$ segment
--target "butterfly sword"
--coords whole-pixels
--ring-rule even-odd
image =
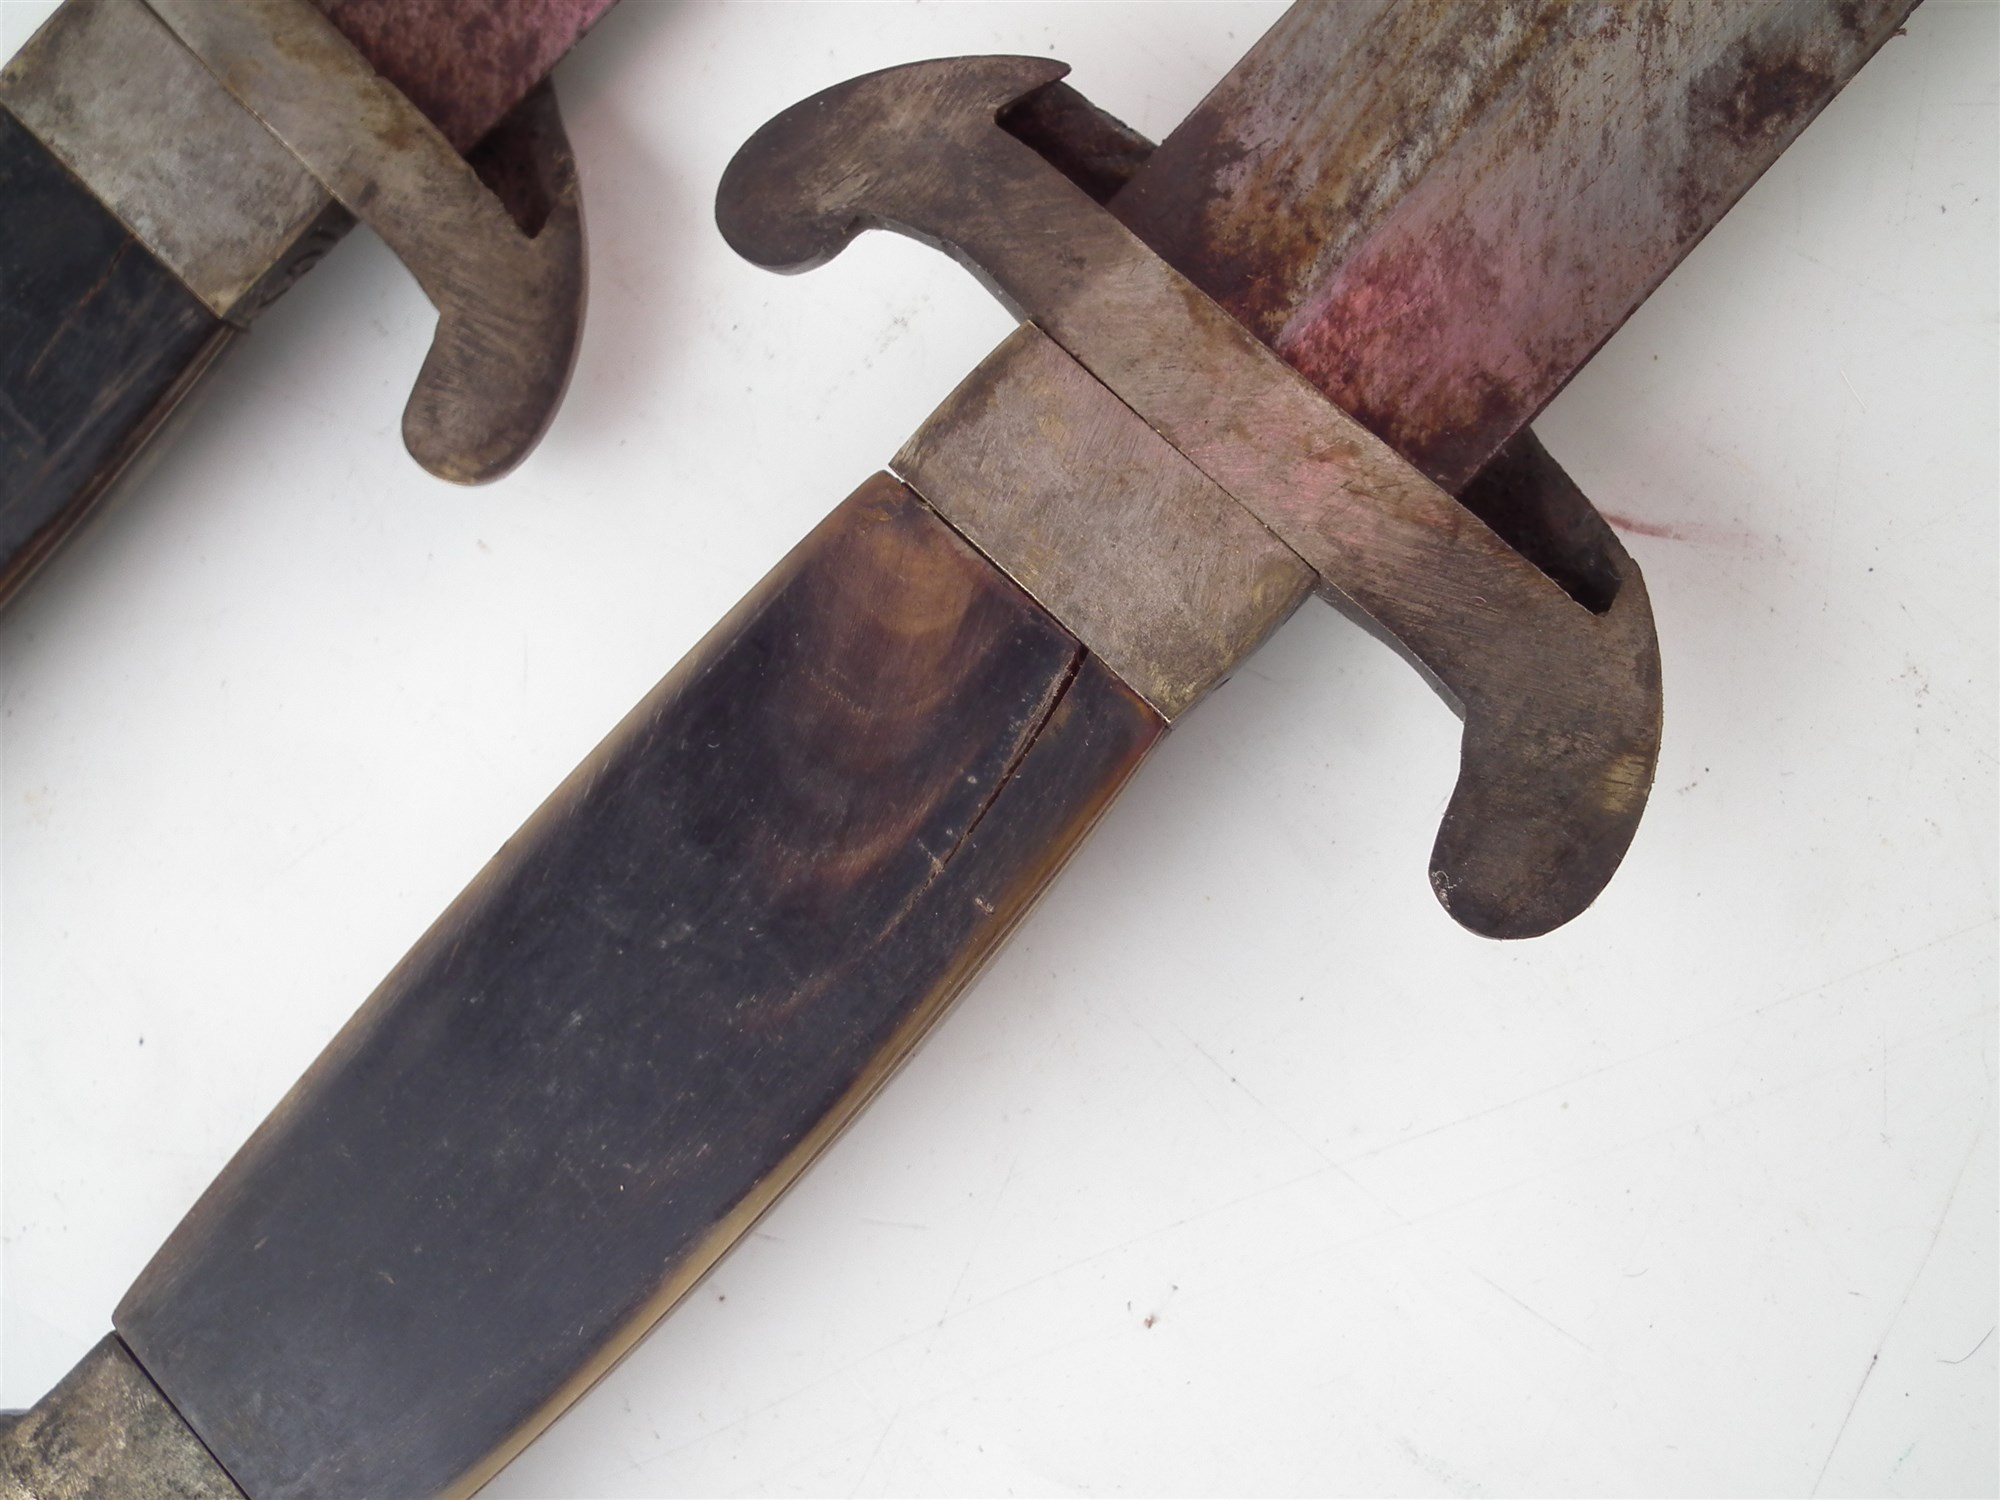
[[[734,242],[764,262],[795,266],[828,254],[857,222],[895,223],[971,258],[1031,320],[914,438],[894,467],[840,508],[581,768],[379,991],[197,1207],[121,1308],[110,1340],[25,1428],[48,1435],[89,1391],[110,1391],[252,1495],[469,1489],[569,1400],[709,1265],[868,1095],[1018,916],[1169,723],[1307,592],[1322,589],[1396,639],[1466,715],[1466,762],[1433,857],[1433,887],[1461,921],[1494,934],[1540,931],[1588,902],[1631,835],[1658,731],[1651,637],[1637,574],[1549,475],[1545,511],[1571,514],[1568,588],[1530,564],[1305,387],[993,120],[1012,97],[1050,83],[1049,64],[1008,58],[901,70],[832,91],[761,132],[725,183],[720,215]],[[1100,560],[1150,629],[1118,634],[1118,614],[1071,597],[1073,548]],[[1530,627],[1512,651],[1477,634],[1509,611]],[[1064,495],[1083,495],[1110,525],[1101,545]],[[994,484],[1011,490],[1024,523],[983,505]],[[999,553],[1035,586],[1022,592],[988,560]],[[1008,421],[1034,436],[1026,450],[1002,441]]]

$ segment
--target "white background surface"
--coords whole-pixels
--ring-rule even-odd
[[[740,1493],[1991,1493],[1995,1490],[1995,9],[1932,0],[1552,408],[1539,428],[1648,569],[1668,670],[1668,732],[1655,800],[1623,872],[1584,920],[1539,943],[1498,947],[1460,933],[1430,899],[1423,864],[1455,764],[1455,723],[1400,663],[1313,604],[1167,742],[1021,935],[882,1100],[679,1313],[488,1492],[511,1497]],[[591,213],[593,316],[569,404],[540,453],[497,488],[457,493],[427,480],[399,451],[397,417],[429,336],[430,310],[380,246],[356,235],[229,358],[155,470],[0,619],[4,866],[0,1405],[30,1403],[105,1329],[112,1304],[200,1188],[409,942],[604,730],[820,515],[876,466],[1009,325],[962,272],[916,245],[875,235],[812,276],[779,281],[733,260],[710,227],[710,193],[734,145],[777,108],[854,72],[928,55],[1007,49],[1065,56],[1081,89],[1157,139],[1275,16],[1276,6],[705,6],[626,0],[560,74]],[[10,52],[50,7],[7,0],[0,43]]]

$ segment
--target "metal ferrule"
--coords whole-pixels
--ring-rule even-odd
[[[24,1412],[0,1414],[0,1493],[39,1500],[243,1500],[242,1493],[115,1335],[107,1335],[34,1407]]]
[[[337,240],[350,221],[308,169],[263,126],[141,0],[69,0],[0,71],[0,104],[41,141],[143,245],[217,316],[243,325]]]
[[[1025,323],[979,366],[905,444],[891,468],[1166,719],[1175,720],[1222,680],[1312,593],[1316,576],[1304,561],[1034,325]]]

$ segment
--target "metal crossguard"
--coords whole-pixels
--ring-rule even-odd
[[[1004,108],[1063,77],[1067,66],[1043,58],[981,57],[921,63],[864,76],[821,93],[772,119],[736,154],[721,183],[716,216],[728,243],[755,264],[790,273],[823,264],[864,228],[892,228],[949,252],[1303,563],[1319,593],[1390,641],[1423,672],[1465,722],[1460,773],[1431,856],[1431,881],[1442,903],[1466,927],[1497,938],[1539,935],[1576,915],[1600,892],[1630,843],[1653,777],[1660,735],[1660,671],[1649,601],[1636,566],[1592,512],[1578,542],[1609,585],[1586,602],[1571,594],[1320,393],[1045,160],[997,124]],[[1064,620],[1093,647],[1091,621]]]

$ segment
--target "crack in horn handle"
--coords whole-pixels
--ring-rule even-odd
[[[1560,492],[1587,520],[1571,529],[1605,586],[1579,600],[1505,543],[1489,527],[1338,408],[1040,156],[997,125],[1001,110],[1066,74],[1065,64],[1035,57],[975,57],[914,64],[850,80],[786,110],[757,131],[731,161],[718,190],[717,223],[730,245],[754,264],[789,273],[822,264],[865,228],[890,228],[941,249],[973,271],[1017,316],[1032,321],[1317,572],[1322,594],[1393,644],[1464,719],[1460,773],[1431,856],[1431,884],[1450,914],[1473,931],[1498,938],[1540,935],[1576,915],[1596,897],[1628,848],[1651,785],[1660,739],[1660,665],[1649,602],[1636,566],[1572,485]],[[1550,461],[1511,482],[1567,486]]]

